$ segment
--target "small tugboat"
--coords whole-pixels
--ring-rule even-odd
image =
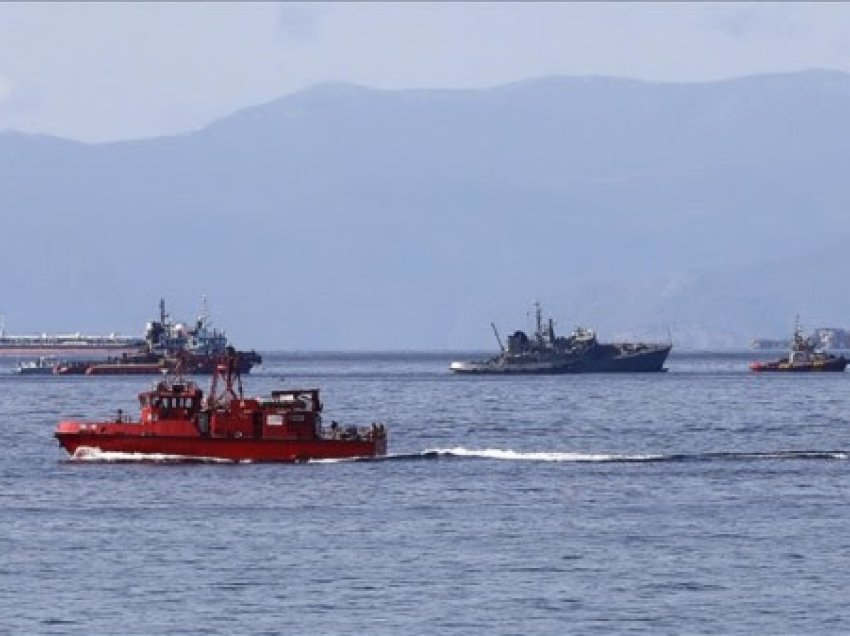
[[[749,366],[752,371],[757,372],[843,372],[850,361],[843,356],[837,356],[827,353],[816,347],[812,340],[805,337],[801,328],[798,317],[795,323],[794,337],[788,357],[772,361],[753,361]]]
[[[269,397],[243,397],[237,352],[229,346],[226,357],[218,364],[207,397],[196,384],[182,378],[179,365],[175,373],[156,383],[152,389],[139,395],[141,410],[139,421],[129,421],[120,410],[114,420],[93,422],[61,421],[54,433],[59,442],[72,456],[93,448],[103,452],[168,455],[183,458],[267,462],[299,462],[314,459],[335,459],[382,456],[386,454],[387,434],[383,424],[375,423],[368,427],[340,426],[334,421],[329,428],[322,425],[322,407],[318,389],[294,389],[273,391]]]
[[[508,337],[508,347],[503,345],[496,326],[492,324],[501,352],[490,359],[478,361],[459,361],[450,363],[450,371],[459,374],[557,374],[635,372],[664,372],[664,363],[672,347],[671,343],[599,343],[592,329],[578,327],[569,337],[555,336],[553,320],[549,319],[544,327],[541,305],[535,302],[536,318],[536,330],[532,339],[524,331],[517,331]]]

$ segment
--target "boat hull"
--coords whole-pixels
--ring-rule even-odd
[[[85,371],[85,375],[150,375],[161,374],[168,370],[166,366],[159,364],[131,363],[124,364],[118,363],[111,364],[106,362],[105,364],[91,364]]]
[[[386,454],[386,437],[372,440],[279,440],[240,438],[209,438],[189,436],[161,437],[120,434],[102,434],[83,432],[65,432],[57,431],[54,435],[69,454],[75,455],[80,448],[92,448],[104,452],[115,452],[131,454],[164,455],[198,459],[219,459],[235,461],[270,462],[295,462],[319,459],[344,459],[381,456]]]
[[[600,348],[598,355],[588,356],[577,356],[572,358],[545,360],[522,360],[514,361],[506,357],[500,357],[492,360],[480,362],[453,362],[449,369],[456,374],[483,375],[541,375],[595,373],[626,373],[659,372],[664,371],[664,364],[671,349],[670,345],[658,347],[633,353],[616,353]]]
[[[750,364],[750,369],[755,372],[766,372],[771,373],[775,372],[794,373],[842,372],[844,372],[850,360],[843,357],[836,358],[824,361],[794,364],[786,362],[754,362]]]
[[[61,375],[161,375],[165,372],[174,370],[174,361],[153,355],[147,355],[135,358],[127,357],[120,359],[100,361],[94,360],[78,360],[59,363],[49,372]],[[218,358],[211,356],[190,355],[184,357],[184,372],[188,374],[208,375],[214,373]],[[261,364],[263,358],[255,352],[246,352],[238,358],[237,367],[240,373],[244,375],[248,375],[254,365]]]

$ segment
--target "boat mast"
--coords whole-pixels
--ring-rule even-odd
[[[210,391],[207,397],[207,406],[212,409],[222,406],[232,401],[242,399],[243,391],[239,366],[238,354],[232,346],[228,346],[225,356],[216,366],[211,383]],[[224,385],[219,391],[219,378]],[[234,391],[234,384],[237,385]]]
[[[794,334],[794,339],[792,349],[798,351],[802,350],[804,345],[804,340],[803,333],[800,321],[800,317],[798,313],[795,317]]]

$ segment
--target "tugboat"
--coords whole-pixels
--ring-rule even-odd
[[[540,304],[535,302],[536,318],[536,330],[533,339],[528,337],[524,331],[517,331],[508,338],[508,346],[504,347],[495,324],[491,324],[502,352],[487,360],[451,362],[450,371],[460,374],[551,374],[613,372],[664,372],[664,363],[672,347],[671,343],[599,343],[593,330],[578,326],[569,337],[555,336],[553,320],[549,319],[545,327]]]
[[[790,351],[787,357],[772,361],[753,361],[749,366],[752,371],[757,372],[843,372],[850,361],[843,356],[836,356],[816,347],[814,342],[809,338],[805,337],[801,328],[798,316],[795,322],[794,335]]]
[[[211,328],[205,300],[203,310],[192,328],[180,322],[174,323],[166,312],[164,300],[160,299],[160,318],[147,323],[144,346],[133,352],[98,360],[71,360],[57,364],[54,373],[62,375],[80,374],[93,375],[105,375],[158,374],[175,369],[179,356],[185,374],[214,374],[219,359],[224,355],[228,345],[227,336],[222,332]],[[238,361],[241,375],[249,373],[252,367],[262,363],[262,357],[255,350],[239,352]]]
[[[183,380],[179,364],[176,373],[154,384],[151,390],[139,394],[141,412],[139,421],[129,421],[120,410],[114,420],[93,422],[61,421],[54,435],[72,457],[84,454],[86,448],[105,452],[169,455],[184,458],[266,462],[299,462],[315,459],[335,459],[382,456],[386,454],[387,434],[384,424],[376,423],[366,427],[340,426],[334,421],[329,428],[322,425],[322,407],[318,389],[293,389],[274,391],[267,397],[243,397],[238,355],[230,346],[226,356],[216,367],[207,397],[194,382]]]

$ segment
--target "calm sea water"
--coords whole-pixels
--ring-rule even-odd
[[[136,413],[135,395],[151,382],[143,378],[24,378],[8,375],[12,360],[0,362],[0,632],[20,634],[549,634],[846,633],[850,624],[850,461],[850,374],[753,376],[745,369],[751,354],[681,354],[670,357],[668,374],[500,378],[456,378],[446,371],[451,356],[431,354],[367,355],[269,355],[262,369],[244,380],[249,394],[297,384],[323,389],[326,415],[345,423],[387,422],[391,456],[383,460],[295,465],[207,464],[170,462],[70,461],[50,435],[60,417],[109,417],[117,408]]]

